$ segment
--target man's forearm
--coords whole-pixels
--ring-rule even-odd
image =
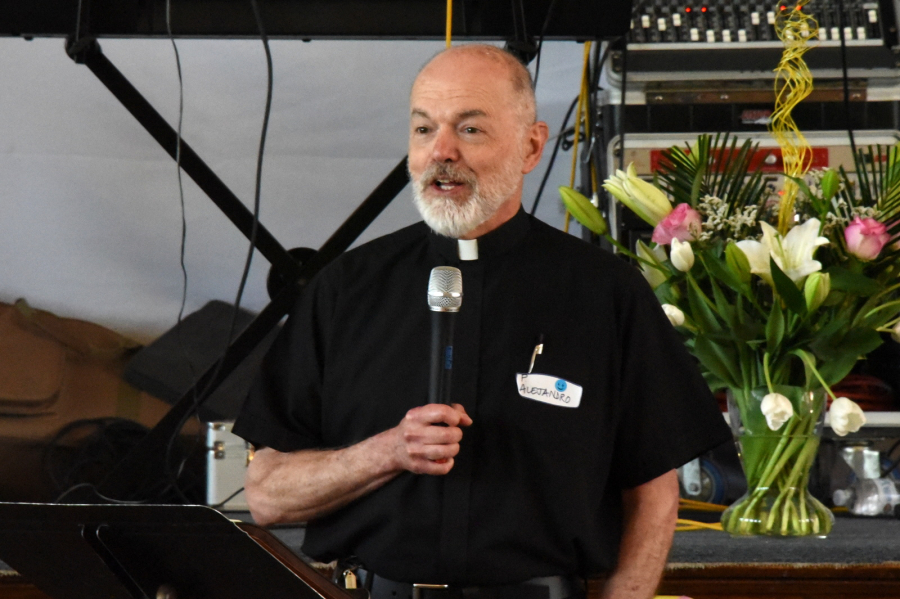
[[[380,487],[402,472],[407,471],[419,474],[444,475],[452,469],[462,436],[462,428],[473,423],[461,405],[430,404],[410,410],[398,425],[346,448],[321,450],[303,450],[283,453],[266,447],[258,451],[248,467],[245,483],[247,501],[255,521],[261,525],[305,521],[327,514]]]
[[[282,453],[266,448],[259,450],[248,468],[245,484],[245,492],[254,520],[261,525],[290,522],[302,522],[328,513],[381,486],[402,471],[382,459],[378,446],[386,440],[377,436],[350,447],[331,450],[306,450],[288,453]]]
[[[653,596],[658,585],[671,545],[677,518],[679,492],[676,471],[672,471],[635,488],[623,491],[624,527],[617,566],[605,585],[602,599],[647,599]]]

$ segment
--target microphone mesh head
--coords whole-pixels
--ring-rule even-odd
[[[456,312],[460,309],[462,301],[462,280],[461,271],[454,267],[440,266],[432,269],[428,286],[427,297],[430,310],[435,311]]]

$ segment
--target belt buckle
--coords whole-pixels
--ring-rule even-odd
[[[450,586],[446,584],[435,584],[413,583],[412,586],[412,599],[424,599],[423,590],[442,590],[446,591]]]

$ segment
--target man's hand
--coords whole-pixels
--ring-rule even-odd
[[[394,430],[396,434],[395,455],[398,468],[419,474],[442,475],[446,474],[453,468],[454,458],[459,452],[459,444],[463,436],[462,428],[472,425],[472,420],[459,403],[449,406],[442,404],[431,404],[411,409]]]
[[[462,428],[473,424],[462,405],[431,404],[411,409],[397,426],[346,448],[331,450],[306,450],[284,453],[268,448],[259,449],[248,467],[245,483],[245,492],[250,510],[256,523],[261,525],[304,521],[324,515],[378,488],[404,471],[420,474],[443,475],[452,470],[462,436]]]

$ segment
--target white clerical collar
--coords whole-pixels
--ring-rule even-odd
[[[477,239],[468,240],[458,239],[458,245],[459,259],[463,261],[469,261],[478,260],[478,244]]]

